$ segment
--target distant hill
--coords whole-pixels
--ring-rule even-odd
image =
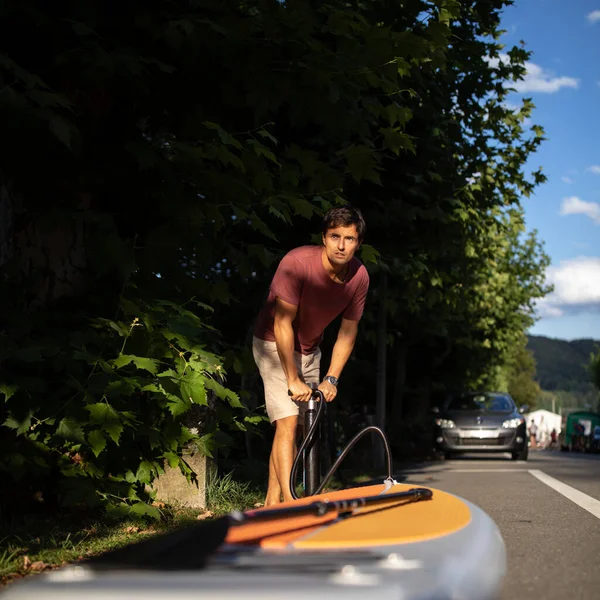
[[[537,373],[536,378],[542,389],[548,391],[564,391],[584,395],[594,393],[595,388],[591,382],[586,367],[589,363],[591,353],[596,352],[600,349],[600,340],[584,339],[569,341],[538,336],[529,335],[527,348],[533,352],[536,361]]]

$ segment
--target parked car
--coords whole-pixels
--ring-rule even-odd
[[[528,438],[525,419],[522,414],[529,410],[525,405],[518,410],[510,394],[501,392],[462,392],[449,395],[442,406],[432,408],[435,415],[435,441],[438,451],[447,457],[453,454],[475,452],[511,453],[512,460],[528,460]]]

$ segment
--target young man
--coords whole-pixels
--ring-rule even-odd
[[[271,284],[267,300],[259,314],[254,333],[253,354],[264,384],[266,405],[269,418],[276,428],[270,459],[268,488],[265,505],[292,500],[289,479],[296,451],[296,429],[300,412],[304,410],[312,395],[312,385],[322,391],[326,401],[330,402],[336,397],[338,380],[353,349],[369,286],[369,277],[365,267],[354,255],[365,237],[365,221],[357,209],[344,207],[331,209],[324,217],[322,227],[322,245],[296,248],[284,256],[279,265]],[[341,313],[342,319],[329,368],[324,379],[320,380],[320,345],[325,328]]]

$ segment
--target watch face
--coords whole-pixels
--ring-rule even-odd
[[[335,386],[337,386],[338,383],[338,379],[332,376],[327,376],[325,379],[330,383]]]

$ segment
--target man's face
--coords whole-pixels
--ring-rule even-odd
[[[355,225],[347,227],[330,228],[323,236],[323,242],[328,259],[332,265],[342,266],[348,263],[353,257],[360,244],[357,229]]]

